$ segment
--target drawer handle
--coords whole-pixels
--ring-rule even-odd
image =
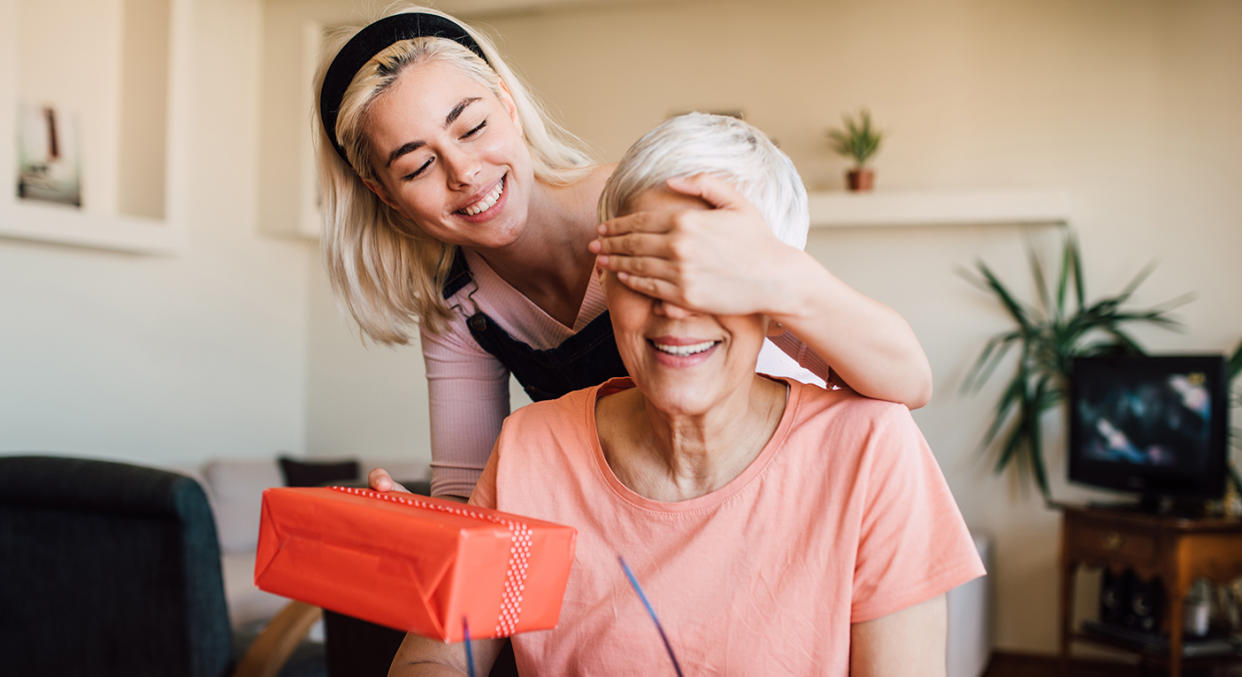
[[[1118,550],[1122,545],[1124,541],[1123,537],[1118,532],[1112,532],[1104,537],[1102,543],[1104,549],[1112,551]]]

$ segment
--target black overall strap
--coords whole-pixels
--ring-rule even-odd
[[[452,264],[442,290],[442,296],[446,301],[473,280],[472,276],[460,247],[455,252]]]
[[[608,313],[604,312],[579,332],[552,349],[539,350],[511,337],[505,330],[481,311],[469,318],[468,325],[471,333],[480,346],[498,358],[514,375],[533,401],[552,399],[575,390],[600,384],[609,378],[627,375],[616,346]]]
[[[468,329],[480,347],[500,360],[516,378],[533,401],[552,399],[575,390],[600,384],[609,378],[627,375],[617,349],[608,312],[604,312],[581,330],[554,348],[543,350],[536,349],[514,338],[502,327],[475,306],[467,318]],[[458,250],[443,291],[446,300],[473,280],[463,255]]]

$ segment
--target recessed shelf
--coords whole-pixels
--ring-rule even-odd
[[[142,254],[171,255],[185,251],[187,239],[185,229],[173,226],[165,220],[112,214],[85,214],[74,207],[55,205],[13,204],[0,206],[0,236]]]
[[[187,245],[185,172],[189,159],[185,124],[192,91],[188,76],[194,0],[165,0],[135,14],[109,4],[99,11],[109,20],[96,27],[93,15],[82,15],[69,25],[34,0],[0,0],[0,159],[0,237],[32,240],[134,253],[168,255],[182,253]],[[97,122],[95,140],[116,132],[120,140],[132,133],[152,141],[135,150],[125,145],[126,162],[120,162],[121,151],[101,146],[82,146],[103,150],[94,155],[84,155],[78,171],[85,182],[91,179],[90,169],[137,178],[127,190],[102,190],[101,195],[115,195],[115,200],[92,200],[83,195],[84,208],[17,198],[19,125],[16,110],[26,96],[29,102],[83,113],[82,119]],[[18,36],[34,41],[42,49],[76,30],[98,33],[107,50],[98,57],[107,78],[93,72],[74,72],[64,83],[58,77],[47,87],[48,78],[29,73],[27,82],[40,86],[28,91],[18,87],[22,49]],[[86,119],[85,110],[71,94],[89,97],[99,116]],[[134,42],[120,40],[124,30],[142,30],[144,39]],[[149,53],[155,53],[165,73],[148,72]],[[129,82],[148,82],[152,87],[129,89],[121,75],[130,75]],[[162,192],[143,188],[153,182],[163,182]],[[34,14],[24,15],[18,8],[38,8]],[[146,200],[150,192],[161,193],[159,200]],[[132,160],[133,172],[120,172]],[[128,65],[138,69],[134,73],[124,70]],[[21,17],[32,23],[19,26]],[[41,53],[33,62],[45,60]]]
[[[900,191],[878,191],[866,193],[826,192],[809,193],[811,228],[990,224],[1033,224],[1064,225],[1070,221],[1070,201],[1068,193],[1062,190],[992,190],[931,189]]]

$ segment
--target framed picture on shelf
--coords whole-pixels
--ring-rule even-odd
[[[17,198],[25,200],[34,200],[82,207],[80,152],[76,114],[59,110],[52,104],[19,103],[17,115]]]

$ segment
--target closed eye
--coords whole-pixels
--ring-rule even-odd
[[[418,169],[402,177],[402,180],[408,181],[413,179],[424,173],[427,168],[432,164],[432,159],[428,157],[428,160],[421,165]]]
[[[412,172],[403,176],[402,180],[411,180],[423,174],[432,163],[433,159],[429,157],[419,168]],[[479,134],[487,125],[487,119],[484,120],[461,136],[460,139],[469,139]]]

